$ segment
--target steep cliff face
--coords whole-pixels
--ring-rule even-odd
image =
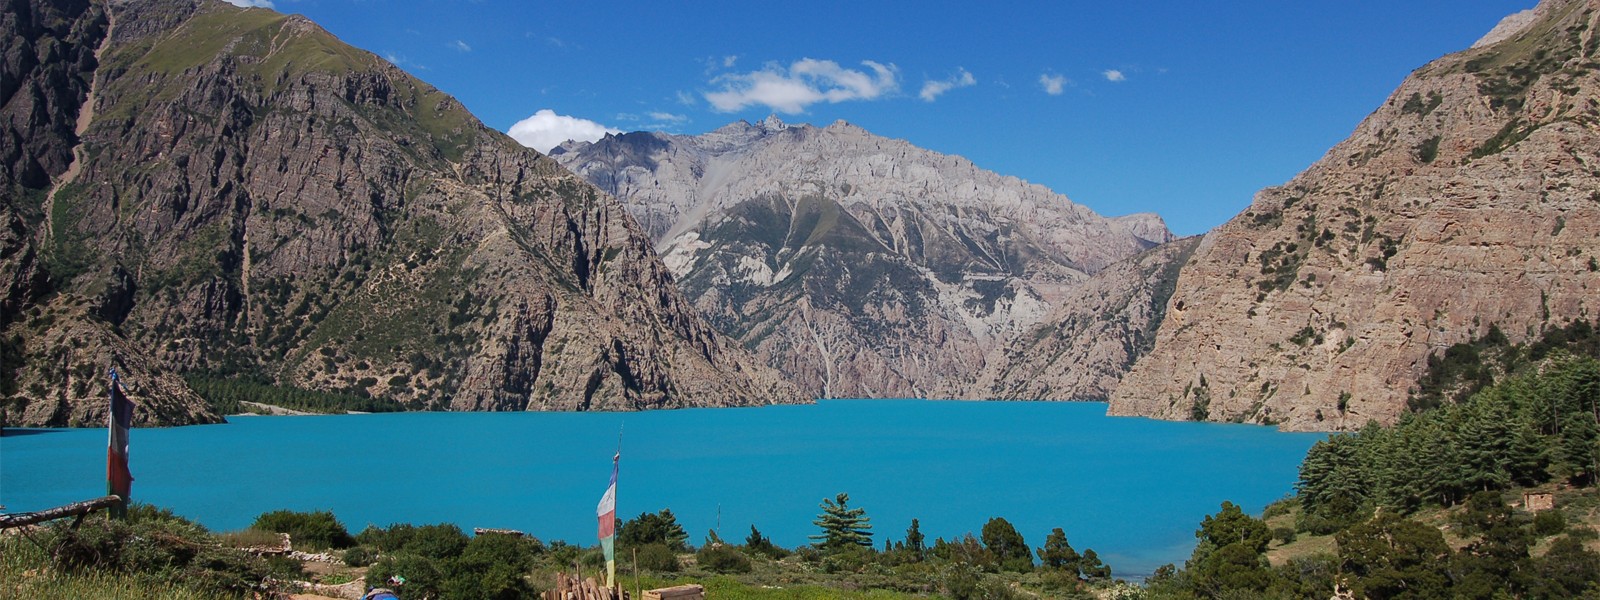
[[[1202,238],[1194,237],[1170,242],[1110,266],[1076,286],[1059,303],[1059,307],[1033,327],[990,354],[983,370],[944,394],[969,399],[1036,400],[1107,400],[1136,360],[1151,350],[1181,268],[1189,259]]]
[[[1516,342],[1574,319],[1593,319],[1600,308],[1600,67],[1599,2],[1574,0],[1546,0],[1532,14],[1510,21],[1472,49],[1443,58],[1418,70],[1345,141],[1289,184],[1260,192],[1248,210],[1207,235],[1181,275],[1150,354],[1136,364],[1112,397],[1112,414],[1280,423],[1292,429],[1348,429],[1397,419],[1428,356],[1452,344],[1481,336],[1496,325]]]
[[[612,410],[798,402],[793,386],[712,331],[681,297],[645,237],[618,203],[553,162],[484,127],[451,98],[364,51],[348,47],[303,18],[212,2],[164,1],[116,3],[111,8],[112,35],[98,65],[93,119],[82,134],[79,171],[41,199],[46,217],[29,234],[40,245],[52,293],[35,304],[82,297],[87,310],[155,362],[175,370],[256,376],[299,387],[381,395],[422,407],[462,410]],[[19,392],[10,411],[25,423],[63,424],[56,414],[82,414],[83,396]]]
[[[1147,214],[1108,219],[1041,187],[979,169],[963,158],[938,154],[840,122],[826,127],[792,126],[771,118],[758,124],[736,123],[700,136],[634,133],[560,147],[551,154],[571,169],[622,200],[648,232],[701,314],[810,392],[821,397],[920,397],[946,394],[957,381],[969,381],[991,349],[1041,319],[1088,275],[1172,237],[1158,217]]]
[[[0,68],[0,192],[0,425],[85,425],[105,423],[107,371],[116,367],[131,384],[125,393],[143,408],[134,415],[136,425],[220,422],[220,418],[169,369],[126,340],[91,308],[89,298],[56,292],[47,267],[48,253],[41,252],[53,183],[75,177],[78,165],[75,153],[83,127],[92,111],[89,101],[99,63],[97,53],[106,46],[109,23],[105,5],[87,1],[6,0],[0,14],[0,45],[5,53]]]

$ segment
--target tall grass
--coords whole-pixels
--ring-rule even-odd
[[[0,598],[44,600],[74,600],[90,598],[113,598],[121,600],[211,600],[216,597],[214,592],[205,592],[152,580],[147,576],[95,571],[75,573],[64,573],[51,568],[45,551],[26,538],[19,535],[0,535]]]

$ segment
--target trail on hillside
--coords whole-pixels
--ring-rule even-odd
[[[97,90],[100,72],[99,66],[102,62],[103,55],[113,35],[115,24],[115,18],[110,6],[106,4],[105,11],[107,23],[105,34],[95,49],[96,70],[91,77],[88,91],[78,113],[74,131],[77,142],[73,148],[73,160],[52,186],[48,198],[48,210],[46,214],[46,245],[55,236],[55,221],[54,216],[57,196],[61,189],[75,181],[85,160],[82,138],[93,118],[97,101]]]

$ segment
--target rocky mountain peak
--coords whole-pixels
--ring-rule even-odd
[[[926,396],[979,366],[987,349],[1040,319],[1069,288],[1093,273],[1172,237],[1158,218],[1147,214],[1109,220],[1044,188],[980,169],[964,158],[932,152],[840,121],[823,128],[779,123],[771,117],[758,126],[737,122],[700,136],[661,135],[651,149],[603,141],[557,156],[563,164],[621,199],[650,234],[664,259],[703,314],[817,395],[837,397]]]
[[[78,384],[62,355],[85,343],[139,356],[120,362],[146,371],[125,378],[161,382],[188,406],[164,413],[157,424],[214,419],[176,372],[307,390],[387,397],[417,408],[468,410],[620,410],[801,401],[792,386],[710,328],[677,291],[646,237],[614,198],[474,119],[457,101],[370,53],[351,48],[305,19],[215,2],[150,0],[113,4],[109,15],[97,13],[99,3],[77,3],[78,32],[55,61],[22,75],[32,87],[75,99],[43,111],[51,131],[72,131],[82,106],[94,109],[73,135],[34,135],[40,158],[78,155],[72,170],[56,157],[45,163],[50,180],[10,175],[0,237],[0,276],[19,284],[0,290],[8,318],[5,355],[24,359],[6,363],[0,414],[15,423],[55,426],[85,421],[104,390]],[[9,0],[32,11],[51,11],[58,2]]]

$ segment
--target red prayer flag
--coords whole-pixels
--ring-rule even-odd
[[[130,495],[133,478],[129,469],[129,433],[134,405],[122,392],[115,370],[111,373],[110,396],[110,407],[108,419],[109,436],[107,474],[108,494],[118,496],[126,500]]]

